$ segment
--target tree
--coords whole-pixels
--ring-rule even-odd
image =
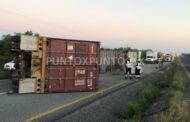
[[[2,42],[1,40],[0,45],[1,49],[0,47],[0,53],[2,56],[6,56],[10,57],[11,56],[10,51],[11,37],[11,35],[9,34],[5,35],[3,35]]]
[[[11,60],[12,56],[12,55],[11,51],[10,53],[11,48],[10,44],[11,46],[11,42],[12,38],[11,40],[12,36],[9,34],[5,35],[2,36],[2,41],[0,41],[0,52],[1,58],[4,57],[5,59],[5,61],[10,60]],[[37,33],[34,34],[31,30],[30,31],[26,31],[26,32],[22,34],[26,35],[35,36],[39,36],[39,34]],[[15,36],[20,36],[22,33],[15,32],[14,35]]]
[[[34,36],[39,36],[39,33],[34,33],[30,30],[31,31],[27,31],[23,34],[25,35]]]
[[[15,31],[14,36],[20,36],[21,34],[25,35],[34,36],[39,36],[39,33],[34,33],[30,30],[25,31],[27,32],[21,33],[16,32]]]
[[[11,50],[11,46],[9,45],[11,45],[12,37],[10,34],[6,34],[8,35],[4,35],[3,34],[2,39],[0,42],[0,79],[5,79],[10,78],[10,72],[4,70],[3,67],[4,64],[12,60],[13,60],[13,55],[10,50]],[[14,36],[20,36],[21,34],[33,36],[39,36],[39,34],[37,33],[34,34],[32,31],[27,31],[24,33],[14,33]]]
[[[23,34],[26,35],[33,36],[33,32],[30,30],[28,31],[27,31]]]

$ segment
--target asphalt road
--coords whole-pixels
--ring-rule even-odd
[[[11,80],[0,80],[0,94],[3,94],[9,91],[12,91],[11,82]]]
[[[190,56],[186,55],[182,55],[180,59],[181,59],[181,63],[182,63],[185,69],[185,71],[183,73],[183,77],[186,82],[186,85],[184,93],[185,93],[185,97],[188,103],[188,108],[190,113]]]
[[[190,55],[182,55],[180,59],[182,63],[188,71],[189,73],[190,71]]]
[[[127,105],[133,100],[137,98],[137,95],[147,83],[151,82],[155,80],[160,77],[161,74],[158,72],[151,75],[149,77],[145,77],[138,82],[123,88],[113,93],[106,96],[101,99],[90,104],[89,105],[77,110],[74,112],[68,115],[63,117],[60,119],[56,120],[56,122],[123,122],[123,121],[120,116],[121,112],[123,112],[127,110]]]
[[[64,93],[44,94],[20,94],[22,95],[16,94],[1,94],[0,97],[0,121],[5,122],[20,122],[32,117],[36,116],[41,115],[43,115],[38,113],[41,113],[46,112],[46,114],[51,112],[52,109],[63,107],[73,102],[74,101],[79,101],[79,103],[82,103],[82,100],[84,97],[91,96],[96,93],[98,97],[99,96],[104,93],[102,90],[108,89],[113,86],[124,82],[129,83],[134,81],[126,81],[123,76],[123,72],[116,75],[114,75],[106,73],[107,74],[101,74],[100,77],[100,81],[99,85],[100,89],[97,93],[95,92],[86,92],[68,93]],[[1,93],[2,93],[10,91],[11,86],[11,82],[8,80],[4,80],[0,82],[0,89]],[[144,71],[143,75],[144,75],[148,74],[157,70],[157,65],[144,65],[143,71]],[[68,113],[73,109],[76,107],[73,104],[72,108],[64,109],[66,110],[61,112],[65,113],[64,112]]]

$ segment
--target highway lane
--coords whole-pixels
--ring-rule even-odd
[[[180,58],[183,65],[184,65],[188,72],[190,72],[190,56],[188,55],[182,55]]]
[[[11,80],[7,79],[5,80],[0,80],[0,95],[4,94],[10,91],[12,91],[12,88],[11,83],[12,85]]]
[[[44,94],[21,94],[23,95],[15,94],[10,94],[0,95],[0,120],[4,122],[11,122],[9,121],[19,122],[24,120],[33,116],[35,116],[42,112],[47,111],[54,108],[67,104],[79,99],[95,93],[96,92],[79,92],[77,93],[64,93]],[[100,90],[103,90],[112,86],[124,82],[122,81],[126,81],[123,76],[123,73],[116,75],[112,75],[105,73],[107,74],[101,74],[100,77]],[[144,66],[144,69],[146,69],[146,73],[144,73],[144,75],[152,72],[157,70],[156,67],[158,66],[154,65],[149,65],[145,68]],[[9,88],[7,88],[8,92]],[[0,89],[4,89],[2,88],[0,88]]]
[[[184,69],[184,71],[182,75],[184,79],[186,82],[185,91],[184,89],[185,97],[185,98],[188,104],[188,109],[190,113],[190,56],[186,55],[182,55],[180,58],[182,65]]]
[[[70,114],[65,116],[63,116],[59,119],[58,117],[56,121],[57,122],[120,122],[125,121],[118,117],[121,112],[125,111],[128,104],[135,99],[137,99],[139,93],[143,88],[145,86],[150,82],[154,81],[159,78],[162,74],[162,73],[157,72],[142,79],[133,84],[127,86],[102,98],[95,101],[90,104],[79,109],[78,109]],[[164,72],[164,71],[165,70],[161,71]]]

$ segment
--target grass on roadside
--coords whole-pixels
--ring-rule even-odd
[[[143,111],[147,109],[151,104],[160,94],[160,89],[159,85],[156,85],[156,82],[155,82],[148,84],[142,91],[140,94],[138,99],[129,103],[128,106],[127,110],[122,112],[121,115],[121,117],[125,120],[132,121],[139,120],[140,122],[140,117]]]
[[[188,115],[189,115],[187,108],[187,103],[184,99],[183,93],[185,82],[182,78],[179,71],[181,67],[180,66],[178,60],[176,60],[176,61],[172,63],[170,68],[166,71],[162,77],[157,80],[153,82],[148,84],[142,91],[139,96],[137,100],[134,101],[129,103],[128,106],[127,110],[122,112],[121,115],[121,116],[125,121],[134,122],[132,121],[137,121],[137,122],[141,120],[142,113],[151,105],[160,94],[161,89],[166,88],[168,88],[170,92],[169,95],[171,97],[169,105],[169,109],[162,115],[161,122],[172,122],[178,120],[180,121],[178,122],[185,122],[189,119]]]
[[[174,80],[171,85],[170,89],[170,93],[169,94],[171,98],[170,99],[169,107],[161,116],[161,117],[160,121],[163,122],[175,122],[173,121],[180,122],[189,122],[190,118],[189,116],[188,105],[187,101],[185,100],[184,93],[185,82],[182,78],[182,77],[179,72],[178,70],[174,76]]]

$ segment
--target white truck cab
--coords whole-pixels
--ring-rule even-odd
[[[146,57],[145,62],[148,63],[157,63],[158,61],[158,53],[155,51],[147,51],[146,53]]]

